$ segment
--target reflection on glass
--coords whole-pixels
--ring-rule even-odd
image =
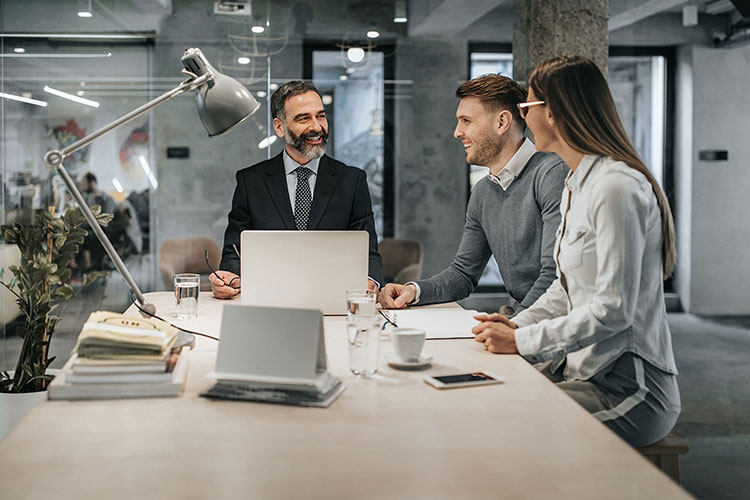
[[[639,154],[654,175],[658,183],[663,187],[666,93],[666,64],[664,56],[613,56],[609,57],[608,76],[610,88],[619,114],[627,133]],[[512,53],[473,52],[471,56],[470,74],[472,78],[491,73],[497,73],[512,78]],[[489,262],[479,282],[480,286],[498,286],[504,284],[493,256]],[[470,165],[469,182],[471,188],[489,172],[489,168]]]
[[[384,163],[384,137],[383,124],[384,102],[384,74],[383,53],[359,49],[355,58],[349,56],[350,49],[346,52],[330,50],[314,50],[313,55],[313,82],[323,97],[329,124],[329,142],[326,153],[347,165],[355,166],[366,171],[371,195],[377,233],[383,238],[384,204],[383,179]]]
[[[666,94],[666,76],[665,57],[646,55],[644,56],[613,56],[609,58],[608,73],[609,84],[619,114],[626,131],[637,151],[663,189],[664,150]]]

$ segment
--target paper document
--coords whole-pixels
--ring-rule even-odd
[[[400,328],[416,328],[425,330],[427,339],[470,338],[474,338],[471,329],[479,323],[472,317],[481,313],[477,311],[454,308],[441,309],[431,308],[425,309],[383,310],[384,314]]]

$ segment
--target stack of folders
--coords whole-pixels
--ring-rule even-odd
[[[338,377],[329,372],[320,372],[317,377],[311,380],[305,380],[295,381],[291,379],[285,380],[281,379],[264,381],[260,380],[219,380],[213,387],[200,395],[208,398],[253,401],[315,407],[327,407],[345,390],[345,386]]]
[[[95,399],[179,396],[184,388],[189,360],[187,349],[173,348],[177,337],[177,329],[162,320],[127,317],[116,313],[98,311],[91,314],[82,329],[72,356],[48,388],[49,399]]]

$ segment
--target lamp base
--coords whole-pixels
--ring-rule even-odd
[[[156,306],[150,303],[143,303],[139,308],[139,310],[144,318],[150,318],[156,315]]]

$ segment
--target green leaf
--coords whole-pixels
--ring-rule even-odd
[[[105,280],[109,273],[110,272],[102,271],[97,271],[95,272],[91,272],[83,276],[83,280],[82,285],[84,287],[88,287],[100,278]]]
[[[56,289],[53,295],[54,299],[61,299],[67,301],[71,300],[74,296],[74,292],[73,288],[68,285],[64,285]]]

